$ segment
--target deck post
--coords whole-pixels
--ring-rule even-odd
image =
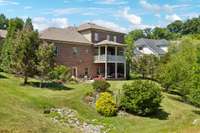
[[[115,79],[118,79],[118,69],[117,56],[117,46],[115,46]]]
[[[107,44],[105,47],[105,79],[109,78],[108,77],[107,74],[107,68],[108,64],[107,59],[108,61],[107,56]]]

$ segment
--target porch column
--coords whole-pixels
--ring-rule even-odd
[[[107,46],[105,46],[105,79],[107,79],[107,64],[108,66],[107,61]]]
[[[117,56],[117,46],[115,46],[115,79],[119,78],[118,77],[118,69]]]
[[[124,77],[126,80],[126,60],[124,63]]]
[[[98,58],[99,62],[100,60],[101,51],[100,46],[98,46]]]

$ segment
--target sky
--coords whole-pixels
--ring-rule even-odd
[[[33,23],[35,28],[41,31],[49,27],[55,27],[64,28],[70,26],[77,26],[86,22],[90,22],[126,33],[134,29],[138,29],[151,28],[158,26],[163,27],[176,20],[181,20],[185,21],[189,18],[198,17],[200,14],[200,0],[0,0],[0,13],[5,14],[8,18],[19,17],[25,19],[28,17],[32,18]]]

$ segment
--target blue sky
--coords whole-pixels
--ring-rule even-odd
[[[93,22],[98,24],[104,26],[120,31],[127,32],[134,29],[159,26],[163,27],[175,20],[185,20],[188,18],[197,17],[200,13],[200,0],[0,0],[0,13],[4,13],[7,17],[14,17],[18,16],[24,19],[28,17],[32,17],[35,28],[42,30],[48,27],[57,27],[64,28],[64,27],[76,25],[76,26],[85,22]]]

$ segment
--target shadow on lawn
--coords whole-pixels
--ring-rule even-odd
[[[52,90],[72,90],[75,88],[71,88],[67,87],[63,84],[58,83],[54,82],[44,82],[46,83],[42,83],[42,88],[44,88]],[[35,87],[41,87],[41,83],[39,82],[29,82],[29,85]]]
[[[200,115],[200,110],[193,110],[194,113]]]
[[[7,77],[3,75],[0,74],[0,79],[7,79]]]
[[[168,113],[161,109],[158,110],[158,111],[148,117],[161,120],[167,120],[169,115],[171,114],[169,113]]]

